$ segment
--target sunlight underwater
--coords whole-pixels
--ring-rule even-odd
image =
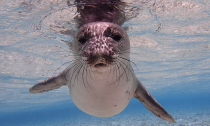
[[[70,64],[59,66],[74,59],[65,43],[73,40],[73,38],[59,32],[71,29],[76,30],[75,23],[72,17],[75,17],[76,8],[74,6],[70,7],[67,5],[65,0],[61,1],[47,0],[11,1],[1,0],[0,5],[1,9],[0,14],[0,20],[1,24],[0,29],[0,103],[0,125],[5,126],[17,125],[62,126],[66,125],[87,126],[93,125],[104,126],[110,125],[114,126],[169,125],[179,126],[183,125],[190,126],[206,126],[210,125],[210,49],[210,23],[209,16],[210,1],[200,1],[186,0],[182,1],[172,0],[168,1],[166,0],[156,1],[152,0],[144,1],[138,0],[130,1],[126,1],[130,6],[126,7],[127,15],[132,18],[123,24],[123,27],[128,28],[127,32],[130,38],[131,48],[131,61],[135,63],[133,67],[137,76],[149,91],[174,118],[176,123],[172,124],[157,118],[151,113],[136,99],[132,99],[126,109],[118,115],[107,118],[99,118],[88,115],[80,111],[73,103],[70,98],[67,85],[61,88],[53,91],[34,95],[29,93],[28,90],[31,86],[61,71]]]

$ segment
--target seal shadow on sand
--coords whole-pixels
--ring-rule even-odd
[[[125,16],[124,7],[127,4],[118,0],[75,0],[75,4],[77,7],[77,12],[79,13],[76,18],[78,30],[74,36],[74,39],[70,48],[72,51],[75,58],[74,62],[62,72],[46,80],[35,85],[29,89],[29,92],[34,93],[40,93],[59,88],[64,85],[68,85],[71,98],[77,107],[83,111],[91,115],[101,117],[108,117],[116,115],[125,109],[131,98],[136,98],[143,103],[146,108],[158,117],[173,123],[175,122],[173,118],[154,98],[147,90],[137,78],[132,68],[130,58],[130,44],[128,36],[125,30],[120,26],[129,19]],[[67,4],[70,4],[68,0]]]

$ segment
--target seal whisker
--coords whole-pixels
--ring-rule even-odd
[[[76,59],[75,62],[66,68],[64,71],[66,71],[67,74],[68,72],[73,70],[74,72],[78,69],[74,69],[76,68],[74,67],[78,68],[77,67],[79,63],[78,59],[77,61]],[[74,86],[74,83],[72,83],[72,79],[74,75],[75,74],[71,74],[70,78],[69,82],[70,80],[71,85],[69,86]]]
[[[114,66],[118,68],[113,70],[115,71],[116,74],[116,78],[117,77],[119,76],[117,75],[118,73],[116,72],[119,72],[117,71],[121,69],[119,67],[116,60],[114,60],[113,63]]]
[[[82,78],[84,86],[85,86],[86,90],[88,90],[86,86],[85,79],[86,79],[87,84],[88,82],[87,77],[88,79],[87,74],[86,74],[85,73],[86,72],[87,73],[87,66],[85,62],[82,74]],[[84,73],[86,75],[86,77],[85,75],[84,77]],[[89,85],[89,84],[88,83],[88,85]]]
[[[141,56],[137,53],[135,53],[128,51],[127,52],[125,51],[118,53],[121,54],[136,54],[134,55]]]
[[[90,71],[91,71],[89,66],[88,66],[86,62],[86,73],[88,73],[89,71],[89,75],[92,80],[93,80],[92,76],[91,75]],[[92,90],[90,85],[89,82],[88,77],[89,79],[88,74],[86,74],[86,80],[88,87]]]
[[[117,75],[116,77],[114,76],[115,74],[114,73],[115,69],[111,69],[110,63],[109,65],[108,63],[107,69],[109,69],[110,73],[109,71],[109,76],[113,77],[111,78],[117,78]],[[111,74],[112,72],[112,76]]]
[[[72,68],[73,68],[73,73],[70,80],[71,82],[73,77],[74,77],[74,80],[73,85],[75,82],[77,78],[78,80],[77,75],[79,70],[80,70],[83,65],[78,59],[74,64]],[[80,69],[78,69],[79,67]],[[77,74],[75,74],[76,72]]]
[[[124,64],[125,63],[120,60],[122,62],[126,67],[132,75],[133,79],[135,78],[134,69],[133,71],[132,67],[127,66],[129,65]]]
[[[66,71],[66,73],[70,71],[70,70],[74,68],[74,66],[78,63],[76,62],[80,62],[76,59],[72,61],[75,61],[67,67],[64,71]]]
[[[120,83],[121,78],[120,80],[121,77],[121,73],[120,75],[121,72],[120,69],[119,62],[115,61],[115,65],[116,65],[118,69],[116,69],[116,76],[118,79],[118,84],[117,85],[121,84]],[[118,77],[117,75],[118,73]]]
[[[125,49],[120,51],[120,54],[127,53],[135,54],[139,56],[141,56],[137,53],[134,53],[129,50],[131,49],[129,48],[125,48]],[[128,49],[129,51],[127,51]]]
[[[129,59],[123,58],[125,57],[118,56],[118,57],[128,61],[130,62],[138,69],[137,65],[132,61]],[[128,52],[125,51],[130,49],[128,48],[126,49],[125,49],[118,53],[119,54],[123,55],[127,53],[130,54],[131,52],[130,51]],[[138,56],[139,56],[139,55],[138,54]]]
[[[117,73],[117,69],[110,69],[114,72],[109,71],[113,74],[112,76],[113,78],[117,78],[117,74],[114,73]],[[117,67],[115,62],[113,62],[113,67]]]
[[[132,52],[131,53],[129,49],[123,49],[125,50],[121,50],[118,54],[122,54],[123,55],[127,54],[131,54]]]
[[[86,82],[89,83],[87,79],[88,77],[88,73],[87,75],[88,71],[87,73],[88,70],[87,69],[89,68],[87,64],[87,60],[81,60],[82,62],[81,61],[82,67],[83,68],[80,68],[79,72],[76,74],[80,74],[80,70],[83,69],[82,72],[82,80],[84,85],[86,89],[87,91],[88,89],[86,85]],[[90,87],[88,83],[89,89]],[[79,67],[81,67],[80,65]],[[84,75],[85,75],[85,76],[84,77]],[[77,79],[78,79],[78,78],[77,77]]]
[[[126,66],[126,69],[127,67],[130,72],[130,74],[131,72],[133,76],[135,76],[134,73],[133,68],[132,70],[132,66],[131,69],[129,66],[119,59],[118,60]],[[127,59],[120,57],[118,57],[124,59],[125,60]]]
[[[123,48],[125,49],[121,49],[120,52],[123,53],[124,51],[130,50],[130,48]],[[130,52],[131,51],[129,51],[129,52]]]
[[[118,58],[119,64],[123,69],[124,70],[124,74],[126,75],[126,81],[130,80],[128,78],[128,76],[127,71],[125,67],[123,66],[127,66],[122,62],[124,61],[122,61],[119,59]]]
[[[88,67],[89,70],[88,71],[89,74],[87,76],[89,75],[92,80],[93,80],[92,73],[93,73],[92,68]]]
[[[77,72],[75,76],[75,80],[79,81],[77,80],[80,78],[78,78],[81,70],[84,66],[85,65],[81,63],[77,66],[79,67],[79,71],[78,69]]]
[[[120,58],[130,62],[134,65],[135,65],[136,69],[137,68],[136,64],[132,61],[129,59],[127,59],[123,57],[118,56],[118,58]]]
[[[56,71],[66,64],[70,63],[75,61],[75,58],[74,60],[68,61],[64,63],[54,70]]]
[[[92,75],[91,74],[93,73],[92,70],[91,66],[86,65],[86,73],[88,73],[89,72],[89,75],[91,79],[93,80]],[[95,91],[91,87],[89,83],[89,80],[88,80],[88,74],[86,74],[87,77],[86,77],[86,81],[89,88],[89,89],[91,89],[91,91]],[[87,71],[89,71],[87,72]],[[92,73],[91,72],[92,72]]]

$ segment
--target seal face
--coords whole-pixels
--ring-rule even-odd
[[[119,25],[111,23],[103,22],[93,22],[95,23],[90,23],[85,25],[79,29],[74,40],[73,47],[72,49],[76,59],[81,59],[86,60],[87,64],[91,66],[98,67],[104,67],[108,65],[110,65],[115,62],[115,58],[119,56],[120,54],[121,53],[126,51],[129,52],[130,50],[129,40],[127,35],[126,33]],[[125,54],[121,56],[126,58]],[[79,57],[76,56],[80,55],[79,56]]]
[[[146,108],[158,117],[159,117],[170,122],[175,122],[173,118],[153,97],[136,77],[131,66],[130,56],[129,58],[130,50],[130,45],[128,36],[120,25],[125,21],[122,13],[118,10],[115,10],[120,7],[116,5],[121,1],[119,0],[113,0],[115,4],[114,5],[110,4],[111,0],[101,0],[98,2],[86,0],[76,0],[76,2],[87,2],[87,5],[81,4],[78,5],[78,11],[81,12],[79,20],[79,29],[74,38],[71,48],[75,58],[74,62],[61,73],[35,85],[29,89],[29,92],[34,93],[40,93],[59,88],[64,85],[68,85],[71,98],[77,107],[88,114],[100,117],[107,117],[115,115],[124,110],[128,104],[131,98],[136,98],[143,103]],[[102,11],[102,16],[97,12],[92,10],[98,10]],[[108,16],[104,11],[109,10]],[[110,15],[117,15],[116,19]],[[93,2],[93,6],[89,4]],[[87,9],[91,7],[91,11]],[[93,11],[95,15],[91,15]]]

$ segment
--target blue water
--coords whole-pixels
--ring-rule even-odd
[[[173,0],[169,1],[165,0],[159,1],[126,1],[129,5],[126,9],[126,14],[132,18],[122,26],[128,28],[127,32],[130,38],[131,44],[131,59],[137,66],[133,65],[136,75],[155,98],[174,118],[176,122],[173,124],[160,119],[155,116],[150,112],[136,99],[132,99],[126,109],[118,115],[107,118],[100,118],[91,116],[79,110],[74,104],[69,96],[68,87],[64,86],[59,89],[44,93],[38,94],[31,94],[27,91],[31,86],[65,69],[69,64],[63,64],[73,59],[72,55],[66,42],[70,42],[73,38],[60,32],[71,29],[76,30],[74,18],[76,9],[74,6],[67,6],[66,1],[32,0],[9,1],[3,0],[0,3],[0,100],[0,126],[21,126],[25,125],[30,126],[95,126],[144,126],[157,125],[161,126],[165,125],[178,126],[210,126],[210,19],[210,1],[194,0],[187,0],[181,1]]]
[[[175,95],[168,93],[167,96],[160,96],[153,94],[156,98],[174,117],[176,121],[176,124],[171,124],[156,117],[151,113],[138,101],[136,99],[132,99],[128,106],[124,111],[117,115],[113,117],[105,118],[94,117],[86,114],[79,110],[70,100],[66,100],[58,102],[54,102],[49,104],[34,104],[29,107],[11,111],[1,112],[0,120],[2,125],[6,126],[7,125],[56,125],[113,125],[117,124],[118,125],[124,125],[122,124],[131,125],[144,125],[142,124],[149,125],[155,124],[164,125],[209,125],[210,109],[209,111],[210,101],[206,99],[210,98],[209,94],[202,94],[196,95],[184,93],[177,95]],[[17,103],[14,105],[20,105],[25,103]]]

